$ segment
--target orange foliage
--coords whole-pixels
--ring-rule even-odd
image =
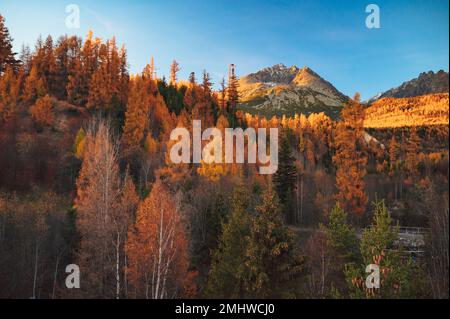
[[[186,283],[186,278],[194,279],[188,276],[188,268],[187,245],[184,228],[174,199],[159,179],[154,185],[150,194],[138,208],[135,225],[130,229],[126,246],[126,251],[128,258],[128,266],[126,270],[131,284],[135,287],[136,297],[142,297],[154,299],[170,298],[177,295],[179,291],[189,286],[189,290],[192,294],[192,286]]]
[[[417,176],[418,174],[418,155],[420,148],[420,140],[417,131],[416,127],[412,127],[410,131],[410,135],[406,146],[406,168],[411,177]]]
[[[31,114],[34,120],[38,123],[43,126],[52,126],[55,120],[55,116],[53,112],[53,102],[52,98],[47,94],[44,98],[39,98],[36,102],[30,109]]]
[[[5,121],[11,117],[15,111],[17,107],[17,103],[19,99],[20,83],[20,78],[14,73],[12,68],[8,67],[4,75],[0,77],[0,121]]]
[[[364,177],[366,174],[367,155],[362,151],[363,141],[363,132],[364,110],[357,98],[354,100],[350,100],[341,113],[343,120],[337,124],[335,135],[335,143],[336,153],[333,160],[337,168],[336,175],[336,184],[338,191],[336,198],[341,208],[348,212],[360,215],[364,213],[368,198],[364,191],[365,186]]]
[[[37,99],[44,96],[47,92],[43,78],[39,74],[37,67],[33,66],[30,73],[26,79],[25,82],[23,96],[24,101],[32,103]]]
[[[123,135],[122,139],[126,149],[131,149],[139,147],[144,137],[145,132],[148,128],[150,101],[150,96],[153,92],[154,88],[152,84],[152,81],[142,76],[137,76],[132,78],[130,84],[130,90],[127,108],[125,115],[125,122]]]
[[[441,93],[439,94],[431,94],[423,96],[408,98],[383,98],[373,103],[366,111],[366,116],[364,124],[365,128],[392,128],[408,126],[443,125],[448,125],[449,121],[449,97],[448,93]]]

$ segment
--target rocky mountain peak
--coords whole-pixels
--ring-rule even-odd
[[[294,78],[297,74],[299,70],[296,66],[287,67],[283,64],[277,64],[270,67],[265,68],[255,73],[250,74],[245,77],[248,83],[265,83],[270,84],[268,83],[279,84],[289,84]]]
[[[239,87],[241,99],[241,107],[245,110],[251,112],[262,112],[269,115],[278,114],[289,114],[319,112],[325,112],[333,116],[337,115],[342,105],[348,98],[340,92],[330,83],[325,80],[310,68],[306,66],[300,69],[295,65],[288,67],[283,64],[276,64],[241,78]]]
[[[293,80],[293,84],[303,86],[307,86],[313,82],[317,82],[324,81],[320,76],[311,69],[306,66],[299,70],[296,76]]]
[[[449,93],[449,73],[442,70],[437,72],[429,71],[420,73],[418,77],[411,80],[403,83],[399,86],[395,88],[391,89],[372,98],[368,102],[369,104],[379,99],[384,98],[398,98],[415,97],[429,94],[444,93]]]

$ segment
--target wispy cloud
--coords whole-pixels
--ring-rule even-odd
[[[82,8],[91,15],[98,23],[104,27],[107,31],[112,33],[113,32],[118,30],[114,30],[113,23],[99,14],[98,12],[87,7]]]

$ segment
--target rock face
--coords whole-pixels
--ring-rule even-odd
[[[291,83],[298,73],[299,69],[295,66],[288,68],[282,64],[279,64],[263,69],[255,73],[250,74],[240,80],[246,79],[246,82],[253,83],[268,83],[286,84],[286,85]]]
[[[241,102],[240,108],[249,113],[258,114],[268,116],[285,114],[291,116],[297,113],[309,114],[315,112],[324,112],[330,116],[336,117],[343,105],[349,98],[340,92],[330,83],[326,81],[311,69],[307,67],[300,69],[295,66],[287,67],[282,64],[278,64],[271,67],[269,67],[243,77],[239,81],[239,90]]]
[[[369,105],[373,102],[382,98],[402,98],[422,96],[424,95],[440,93],[449,93],[449,73],[441,70],[436,73],[432,71],[421,73],[418,78],[413,79],[409,81],[405,82],[398,87],[391,89],[372,98],[368,102]]]

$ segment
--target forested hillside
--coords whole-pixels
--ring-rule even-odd
[[[0,15],[0,298],[334,298],[448,298],[448,178],[449,174],[448,125],[448,94],[396,100],[379,100],[368,109],[360,103],[358,94],[347,102],[335,120],[323,113],[299,114],[267,118],[239,111],[239,82],[234,70],[216,91],[208,72],[192,73],[186,82],[179,79],[180,64],[173,60],[169,79],[158,77],[153,59],[139,74],[130,75],[126,49],[113,39],[101,40],[91,32],[83,39],[73,36],[38,39],[34,48],[24,47],[20,54],[13,54],[10,33]],[[175,164],[170,161],[171,133],[174,128],[185,127],[192,133],[192,120],[202,120],[202,128],[279,128],[279,165],[274,175],[260,175],[257,164]],[[381,266],[382,289],[365,289],[366,267],[370,262]],[[421,227],[423,241],[418,247],[400,241],[401,227]],[[80,265],[81,289],[66,289],[66,266],[70,264]]]
[[[417,97],[401,98],[383,98],[370,105],[366,111],[365,127],[372,128],[386,128],[422,126],[448,125],[449,121],[449,98],[448,93],[441,93],[439,94],[431,94]]]

